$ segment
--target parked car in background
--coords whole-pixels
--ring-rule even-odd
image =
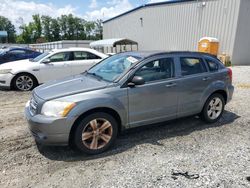
[[[0,65],[0,87],[6,87],[15,89],[25,91],[31,90],[38,85],[46,82],[51,80],[58,79],[68,76],[78,74],[88,69],[92,66],[108,56],[95,50],[86,48],[69,48],[67,49],[59,49],[44,53],[37,57],[33,59],[29,59],[25,60],[11,62]]]
[[[0,49],[0,64],[2,64],[8,62],[20,60],[34,58],[40,55],[41,55],[41,53],[28,48],[14,47],[9,47],[11,48],[6,48]]]
[[[33,91],[31,100],[26,105],[25,111],[31,132],[37,141],[44,144],[64,145],[71,144],[75,146],[81,151],[91,154],[96,154],[104,151],[110,147],[114,142],[119,131],[126,129],[144,125],[151,124],[187,116],[199,114],[207,123],[213,123],[219,120],[222,115],[225,104],[231,100],[234,89],[232,85],[232,73],[231,69],[227,68],[216,58],[208,54],[195,52],[126,52],[109,57],[82,74],[45,84],[38,87]]]

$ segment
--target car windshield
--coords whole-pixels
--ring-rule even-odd
[[[0,55],[5,54],[6,50],[2,49],[0,51]]]
[[[48,55],[49,55],[49,52],[44,52],[46,53],[43,53],[35,58],[30,60],[30,61],[34,62],[38,62],[39,61]]]
[[[125,54],[119,54],[112,56],[104,60],[95,66],[90,69],[87,73],[98,77],[104,80],[112,82],[124,73],[135,63],[139,61],[139,60],[143,58],[141,57]]]

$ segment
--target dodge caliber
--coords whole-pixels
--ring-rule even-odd
[[[35,139],[39,144],[54,145],[70,145],[75,147],[81,151],[90,154],[97,154],[106,150],[114,143],[118,133],[126,129],[149,124],[154,124],[186,116],[198,115],[205,121],[209,123],[213,123],[220,119],[223,113],[224,107],[232,98],[234,88],[232,85],[232,73],[231,69],[227,68],[215,57],[208,54],[195,52],[126,52],[114,55],[103,60],[88,70],[78,75],[72,76],[56,81],[52,81],[42,85],[34,89],[30,101],[27,102],[25,112],[29,124],[29,128]]]

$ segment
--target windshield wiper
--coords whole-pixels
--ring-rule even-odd
[[[86,73],[96,77],[102,80],[103,80],[103,77],[99,75],[98,75],[95,73],[91,73],[87,71],[86,72]]]

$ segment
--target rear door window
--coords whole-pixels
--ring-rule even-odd
[[[206,68],[204,63],[202,59],[201,58],[193,57],[181,57],[180,60],[181,66],[181,70],[182,76],[192,75],[199,74],[201,73],[206,72]]]

